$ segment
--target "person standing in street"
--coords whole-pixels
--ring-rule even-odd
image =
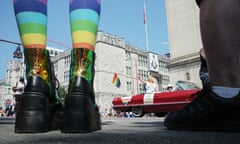
[[[22,94],[23,96],[25,86],[24,77],[21,76],[19,79],[19,80],[13,88],[13,90],[15,94],[14,93],[15,103],[14,112],[16,113],[18,111],[20,102],[21,100]]]

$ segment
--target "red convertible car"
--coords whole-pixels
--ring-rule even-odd
[[[152,93],[138,94],[133,96],[125,97],[117,97],[112,100],[113,108],[117,113],[122,112],[132,112],[135,117],[141,117],[146,113],[155,113],[156,116],[164,116],[169,112],[175,111],[179,110],[189,103],[196,97],[197,93],[200,89],[193,83],[183,81],[179,81],[176,83],[176,87],[174,91],[170,92],[158,92]]]

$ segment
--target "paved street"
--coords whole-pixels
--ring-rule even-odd
[[[163,125],[163,118],[106,118],[102,119],[102,129],[103,130],[87,134],[64,134],[59,131],[52,131],[47,133],[33,134],[14,134],[14,125],[10,123],[8,124],[6,123],[0,124],[0,143],[3,144],[61,144],[119,144],[240,144],[240,133],[227,133],[205,132],[197,132],[171,131],[166,129]]]

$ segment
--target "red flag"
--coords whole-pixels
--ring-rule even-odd
[[[143,15],[144,21],[144,25],[146,22],[146,10],[145,1],[144,3],[144,11]]]

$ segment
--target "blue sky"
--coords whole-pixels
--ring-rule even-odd
[[[119,37],[123,37],[130,44],[143,49],[146,49],[146,39],[145,26],[143,20],[143,6],[144,0],[102,0],[102,8],[101,15],[99,23],[99,29],[105,32]],[[145,0],[146,4],[148,37],[149,50],[162,55],[168,53],[169,51],[167,28],[165,6],[165,0]],[[48,0],[48,30],[47,37],[52,40],[65,45],[71,47],[71,41],[69,19],[68,4],[68,0]],[[13,10],[12,0],[0,0],[0,17],[1,21],[0,26],[0,39],[11,40],[9,41],[20,42],[20,39]],[[0,79],[4,79],[6,72],[7,61],[14,59],[12,53],[16,49],[16,45],[0,42],[0,58],[1,56],[0,65]],[[59,47],[62,49],[67,49],[64,47],[62,47],[56,43],[49,41],[46,45],[53,47]]]

